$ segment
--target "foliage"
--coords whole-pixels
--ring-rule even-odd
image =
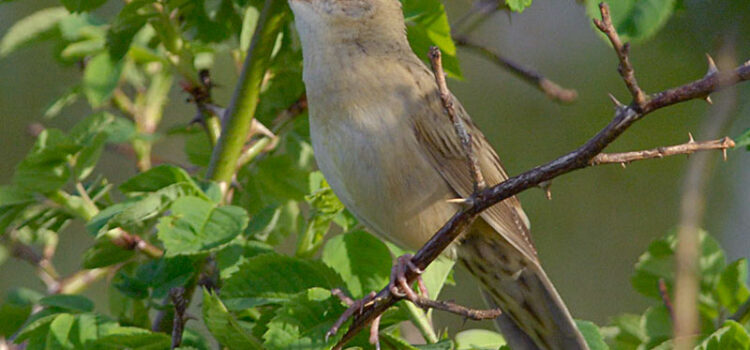
[[[170,349],[174,300],[170,295],[180,290],[188,303],[202,295],[198,322],[190,322],[183,336],[182,348],[207,349],[216,343],[231,349],[327,349],[340,338],[323,336],[346,307],[330,290],[337,287],[356,299],[387,284],[392,258],[405,252],[368,234],[337,199],[319,172],[315,172],[305,117],[277,118],[303,95],[299,41],[289,15],[278,17],[280,29],[268,39],[270,53],[262,84],[255,93],[259,98],[254,118],[279,136],[253,135],[243,151],[230,194],[211,180],[209,166],[218,134],[210,126],[218,114],[211,112],[211,85],[203,71],[212,69],[215,58],[231,57],[239,68],[263,15],[262,2],[255,0],[131,0],[113,18],[101,18],[92,12],[107,2],[61,0],[61,6],[44,9],[18,21],[0,40],[0,58],[41,40],[53,42],[54,56],[64,65],[78,64],[83,68],[81,79],[47,108],[44,117],[55,118],[77,99],[86,100],[93,111],[70,130],[42,129],[34,146],[17,168],[11,183],[0,187],[0,264],[4,252],[21,247],[44,252],[39,260],[31,259],[48,290],[44,293],[18,287],[3,298],[0,307],[0,337],[26,344],[26,348]],[[657,301],[641,315],[620,315],[602,330],[589,321],[578,323],[592,349],[645,349],[668,346],[671,320],[659,294],[658,281],[663,280],[671,292],[674,236],[655,241],[637,263],[632,285],[639,292]],[[704,233],[700,308],[703,321],[700,349],[748,348],[746,260],[726,264],[721,248]],[[430,45],[441,47],[447,72],[458,79],[461,74],[445,8],[438,0],[403,0],[409,41],[422,58]],[[425,321],[431,314],[402,304],[386,312],[381,324],[383,347],[394,349],[498,349],[506,342],[494,331],[471,329],[423,346],[409,344],[400,334],[398,323]],[[623,36],[639,41],[653,34],[671,15],[675,1],[661,0],[635,1],[613,1],[613,15]],[[48,257],[72,221],[85,224],[93,242],[81,259],[81,272],[60,277]],[[190,121],[161,135],[157,130],[175,79],[204,115],[204,129]],[[139,172],[116,186],[96,170],[99,159],[107,149],[125,149],[133,156]],[[151,146],[165,137],[184,139],[188,165],[152,164]],[[424,278],[433,299],[451,280],[453,262],[440,258],[425,271]],[[79,293],[95,279],[109,275],[108,305],[99,307]],[[507,0],[503,5],[518,13],[531,4],[531,0]],[[350,345],[368,346],[362,334]],[[213,339],[198,335],[199,322]],[[738,142],[748,145],[748,132]]]

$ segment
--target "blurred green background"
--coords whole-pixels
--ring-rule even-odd
[[[522,14],[496,14],[470,36],[476,41],[494,48],[507,57],[535,69],[565,87],[577,89],[580,98],[571,105],[558,105],[529,85],[470,52],[458,49],[465,80],[448,83],[500,154],[509,173],[515,174],[547,161],[577,147],[609,121],[613,113],[608,91],[627,103],[629,96],[616,70],[616,58],[608,45],[593,30],[582,4],[572,1],[537,1]],[[648,302],[631,289],[629,280],[634,263],[652,239],[667,234],[677,223],[682,179],[687,160],[686,156],[633,163],[625,169],[612,165],[587,169],[557,179],[552,186],[552,201],[548,201],[540,189],[527,191],[519,196],[532,223],[532,232],[542,263],[575,317],[606,324],[608,317],[625,312],[641,312]],[[748,14],[732,13],[713,2],[685,1],[684,6],[653,39],[632,48],[632,59],[641,87],[651,93],[702,77],[707,68],[704,53],[715,53],[728,42],[733,43],[736,60],[741,63],[750,57]],[[54,120],[42,120],[43,109],[77,80],[80,73],[76,66],[62,67],[53,59],[49,45],[41,44],[0,59],[0,183],[8,183],[14,168],[34,142],[26,128],[33,122],[65,129],[88,113],[83,103],[76,104]],[[731,260],[750,255],[750,152],[730,150],[728,162],[716,162],[706,201],[705,229],[720,239]],[[652,113],[618,140],[608,151],[634,150],[686,142],[690,131],[700,140],[700,124],[713,111],[706,102],[693,101]],[[80,226],[69,226],[54,261],[64,275],[79,269],[80,255],[93,241]],[[714,94],[715,106],[737,95],[733,122],[726,133],[735,137],[750,126],[750,87],[741,85],[737,90]],[[44,288],[26,263],[9,261],[0,266],[0,294],[15,286]],[[0,5],[0,36],[17,20],[41,8],[56,5],[55,0],[15,1]],[[186,95],[174,88],[160,131],[193,119],[194,109],[185,102]],[[458,287],[449,287],[443,296],[478,307],[482,305],[478,291],[464,271],[456,275]],[[100,170],[116,183],[136,172],[133,162],[118,154],[106,153]],[[216,102],[227,105],[235,79],[233,67],[219,59],[213,77],[219,86],[215,92]],[[171,161],[182,162],[182,139],[169,139],[156,144],[155,154]],[[468,0],[447,2],[450,19],[456,19],[472,6]],[[86,293],[97,301],[105,301],[104,289],[94,287]],[[120,4],[112,4],[97,11],[100,16],[110,16]],[[461,325],[459,317],[440,315],[441,321]]]

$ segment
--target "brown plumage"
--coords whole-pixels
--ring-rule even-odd
[[[448,116],[442,106],[433,74],[413,53],[406,39],[403,17],[398,0],[290,0],[303,46],[304,72],[310,115],[311,136],[317,162],[333,190],[350,211],[373,232],[406,248],[417,250],[460,208],[447,200],[471,195],[473,187],[464,152]],[[528,221],[517,199],[513,197],[489,208],[481,216],[446,254],[459,260],[479,281],[490,304],[499,306],[504,312],[497,322],[512,349],[583,349],[587,348],[563,302],[542,269],[529,234]],[[490,185],[508,179],[496,153],[460,104],[456,102],[457,113],[464,121],[473,137],[473,145],[483,176]]]

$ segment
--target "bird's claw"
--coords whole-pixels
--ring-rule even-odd
[[[412,254],[406,254],[397,258],[391,272],[389,287],[389,291],[395,296],[401,298],[405,298],[413,302],[417,301],[419,297],[409,285],[405,274],[409,271],[415,272],[418,276],[417,280],[420,293],[424,296],[428,295],[427,289],[421,277],[423,270],[417,267],[412,261]]]

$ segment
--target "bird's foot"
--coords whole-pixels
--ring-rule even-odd
[[[409,285],[405,274],[409,271],[418,274],[417,281],[419,290],[421,295],[427,297],[429,296],[428,291],[421,276],[423,271],[412,262],[412,254],[406,254],[397,258],[393,266],[390,277],[389,290],[395,297],[404,298],[416,303],[418,299],[418,295]]]
[[[344,293],[341,289],[336,288],[336,289],[331,290],[332,295],[337,297],[349,307],[339,318],[325,335],[326,342],[332,336],[336,334],[338,330],[344,322],[357,313],[362,314],[365,307],[375,302],[376,293],[373,291],[363,298],[355,301]],[[375,329],[375,333],[377,334],[377,329],[379,322],[374,321],[372,325]]]

